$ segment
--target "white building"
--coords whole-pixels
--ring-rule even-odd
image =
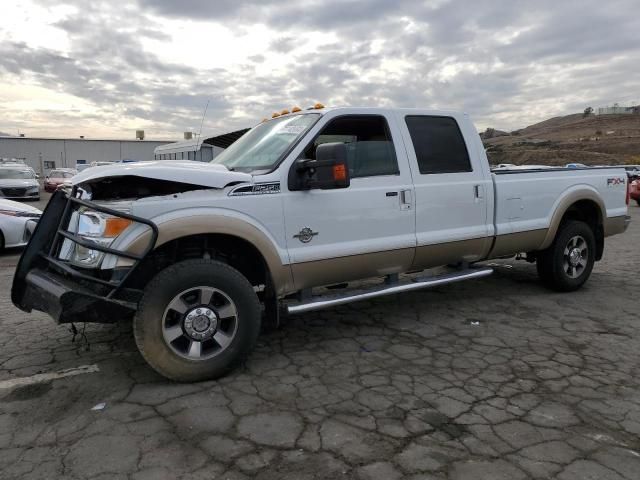
[[[599,115],[625,114],[636,114],[640,113],[640,106],[621,106],[617,104],[612,105],[614,106],[600,107],[598,108],[597,113]]]
[[[209,162],[224,149],[206,143],[202,140],[193,139],[157,146],[154,151],[154,160],[191,160]]]
[[[0,137],[0,158],[15,158],[22,159],[38,173],[44,176],[53,168],[75,168],[79,164],[88,164],[95,161],[139,160],[154,160],[154,148],[168,143],[168,141],[86,139],[80,138],[69,139],[18,137]]]
[[[0,136],[0,158],[14,158],[22,160],[42,176],[46,176],[53,168],[77,168],[77,166],[94,162],[109,162],[121,160],[135,160],[140,161],[155,160],[187,160],[210,161],[232,143],[243,135],[249,129],[244,129],[213,137],[187,140],[178,142],[139,140],[115,140],[78,138],[66,139],[11,136]]]
[[[192,139],[168,144],[156,147],[154,154],[154,159],[159,160],[183,160],[210,161],[225,149],[247,132],[248,128],[212,137],[198,139]]]

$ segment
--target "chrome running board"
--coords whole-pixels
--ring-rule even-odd
[[[399,283],[378,285],[369,289],[351,291],[338,294],[322,295],[316,296],[304,302],[288,304],[286,308],[287,313],[292,314],[302,313],[336,306],[353,302],[420,289],[429,288],[452,283],[484,277],[493,273],[493,269],[489,268],[472,268],[436,276],[428,277],[417,277],[403,283]]]

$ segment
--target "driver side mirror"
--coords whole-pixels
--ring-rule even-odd
[[[289,186],[291,190],[327,189],[348,188],[350,184],[350,180],[349,169],[347,161],[347,150],[344,143],[328,143],[319,145],[316,149],[316,159],[300,159],[294,165],[295,180],[290,178]]]

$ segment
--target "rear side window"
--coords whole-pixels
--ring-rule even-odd
[[[304,152],[304,157],[315,159],[315,150],[319,144],[339,142],[346,144],[347,152],[347,159],[351,178],[385,175],[398,175],[399,171],[393,141],[385,118],[377,115],[346,115],[331,120]]]
[[[472,169],[467,149],[461,132],[456,121],[452,117],[429,116],[406,116],[406,122],[412,141],[416,155],[420,173],[427,174],[471,172]]]

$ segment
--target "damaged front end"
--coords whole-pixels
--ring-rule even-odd
[[[227,186],[251,181],[251,174],[229,171],[226,167],[195,162],[143,162],[129,166],[115,165],[90,168],[75,176],[71,188],[57,191],[51,198],[18,264],[12,287],[12,302],[23,311],[38,310],[49,314],[59,323],[86,322],[111,323],[130,316],[137,308],[142,290],[128,287],[128,281],[155,246],[158,238],[158,228],[154,222],[131,213],[136,201],[147,198],[176,198],[182,194],[199,190],[221,189]],[[135,251],[118,249],[118,238],[126,236],[127,232],[135,232],[142,237],[141,244],[136,244]]]
[[[51,198],[18,264],[12,287],[12,302],[23,311],[38,310],[49,314],[59,323],[82,322],[111,323],[135,311],[139,293],[125,288],[126,281],[149,252],[154,248],[158,235],[158,228],[152,221],[81,198],[85,190],[75,187],[71,192],[57,191]],[[150,231],[149,240],[143,251],[137,254],[110,248],[113,241],[118,234],[133,224],[143,226]],[[95,267],[106,254],[129,260],[128,266],[122,269],[107,271],[101,270]]]

